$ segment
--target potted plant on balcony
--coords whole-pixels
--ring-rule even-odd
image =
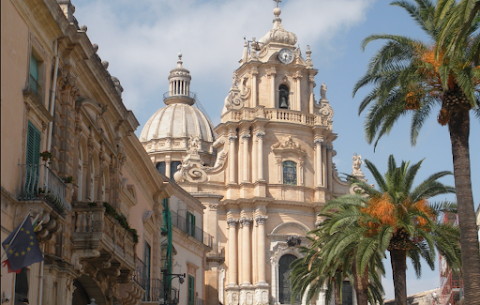
[[[39,154],[43,161],[45,161],[45,162],[51,159],[52,157],[52,153],[49,151],[46,151],[42,152]]]
[[[72,176],[68,176],[63,178],[63,182],[66,184],[71,184],[73,182],[73,178]]]

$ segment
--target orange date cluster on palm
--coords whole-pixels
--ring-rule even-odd
[[[403,228],[401,228],[394,233],[387,248],[387,250],[391,251],[392,250],[405,250],[407,251],[411,249],[411,245],[408,232]]]
[[[457,88],[457,90],[449,90],[444,94],[443,99],[442,108],[438,116],[438,122],[444,127],[449,121],[451,112],[458,110],[467,110],[471,109],[471,105],[467,97],[464,92]]]

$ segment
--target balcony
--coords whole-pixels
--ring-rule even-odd
[[[18,201],[44,201],[60,214],[65,214],[67,211],[71,211],[71,205],[66,201],[67,189],[67,185],[49,168],[44,164],[20,164],[20,174],[21,172]]]
[[[313,114],[307,114],[303,113],[303,112],[285,109],[269,108],[258,107],[256,108],[247,108],[246,107],[239,109],[231,109],[226,113],[222,116],[222,120],[227,121],[231,121],[252,120],[258,118],[263,118],[267,119],[272,122],[286,122],[295,124],[299,124],[311,126],[318,124],[321,124],[321,116]]]
[[[91,268],[94,270],[102,270],[105,274],[115,276],[124,282],[129,282],[131,278],[131,273],[137,270],[134,257],[136,244],[132,233],[121,225],[113,216],[106,213],[104,207],[86,202],[77,202],[73,208],[74,216],[74,231],[72,235],[73,247],[73,256],[81,266],[76,266],[79,270]]]
[[[172,211],[171,212],[171,220],[172,224],[181,230],[194,238],[205,245],[209,247],[212,247],[212,236],[202,230],[202,229],[187,222],[186,218],[182,217],[176,213]]]
[[[146,284],[146,288],[142,301],[145,302],[156,302],[157,305],[159,301],[164,298],[164,286],[163,282],[159,279],[145,279]]]

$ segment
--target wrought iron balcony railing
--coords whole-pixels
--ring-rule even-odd
[[[145,263],[136,256],[135,259],[135,270],[133,273],[132,278],[138,285],[144,289],[146,289],[146,267]]]
[[[66,200],[66,192],[67,188],[64,182],[49,168],[44,164],[19,164],[21,175],[20,179],[19,194],[18,200],[23,201],[40,200],[44,200],[60,213],[63,213],[67,211],[71,211],[71,206]]]
[[[181,230],[185,232],[208,247],[212,247],[212,236],[205,232],[200,228],[188,222],[186,218],[182,217],[176,213],[172,211],[171,214],[171,218],[172,224]]]
[[[145,279],[146,283],[145,291],[143,299],[144,302],[157,302],[164,298],[164,286],[163,282],[159,279]]]

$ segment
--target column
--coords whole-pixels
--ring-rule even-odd
[[[243,140],[243,168],[242,181],[245,182],[249,182],[249,172],[250,166],[248,161],[249,153],[249,138],[252,136],[249,134],[244,134],[241,136]]]
[[[228,277],[228,282],[229,280],[228,286],[237,286],[237,237],[236,230],[238,219],[228,218],[227,221],[229,233],[229,238],[228,242],[229,248]]]
[[[314,113],[314,103],[315,105],[313,89],[315,86],[314,79],[314,75],[310,73],[308,81],[309,83],[309,113],[312,114]]]
[[[236,159],[237,155],[236,147],[235,147],[237,136],[235,135],[229,135],[228,140],[229,138],[229,177],[230,183],[236,183],[237,179],[236,178],[236,167],[237,163]]]
[[[315,150],[316,155],[315,172],[317,188],[323,185],[322,169],[323,165],[322,160],[322,145],[323,139],[318,138],[314,140],[314,144],[316,145],[316,152]]]
[[[250,230],[250,226],[252,222],[252,218],[242,217],[240,221],[242,228],[242,233],[243,237],[242,240],[242,263],[243,267],[242,274],[243,276],[242,285],[251,285],[251,272],[252,268],[251,257],[251,245]]]
[[[265,222],[269,216],[260,215],[255,217],[258,227],[258,271],[257,269],[258,283],[262,284],[266,283],[266,262],[265,239]]]
[[[168,156],[166,156],[165,161],[165,175],[170,178],[172,179],[174,177],[171,177],[171,158]]]
[[[252,102],[251,107],[254,108],[257,106],[257,79],[258,71],[257,67],[253,67],[252,70]]]
[[[327,170],[327,175],[328,189],[331,190],[332,190],[332,168],[332,152],[333,148],[332,145],[329,144],[327,147],[327,165],[328,163]]]
[[[270,107],[272,108],[276,108],[275,103],[275,97],[276,87],[275,80],[276,72],[275,67],[272,67],[270,70],[270,75],[268,76],[270,79],[271,90],[270,97]]]
[[[295,102],[295,108],[291,110],[301,111],[301,81],[300,83],[302,76],[298,71],[294,77],[294,78],[296,82]]]
[[[256,135],[258,139],[258,145],[257,143],[258,150],[258,154],[257,152],[258,158],[258,176],[257,180],[262,181],[264,180],[264,173],[263,158],[264,160],[263,151],[263,139],[265,135],[265,132],[257,132]]]

